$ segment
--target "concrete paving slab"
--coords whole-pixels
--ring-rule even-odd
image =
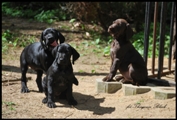
[[[151,89],[153,92],[154,98],[157,99],[167,99],[171,98],[176,97],[176,87],[152,87]]]
[[[132,95],[140,94],[148,92],[152,89],[151,88],[150,86],[137,86],[130,84],[123,84],[123,92],[125,96]]]
[[[122,88],[123,90],[123,94],[126,96],[140,94],[146,93],[150,91],[153,91],[151,92],[153,95],[155,100],[156,99],[167,99],[171,98],[176,97],[176,87],[170,87],[156,86],[152,84],[148,84],[148,86],[138,86],[130,84],[123,84],[120,82],[103,82],[102,79],[96,79],[96,89],[97,93],[114,93],[118,91],[118,90]]]
[[[104,82],[100,79],[97,79],[96,82],[96,89],[97,93],[114,93],[120,89],[122,88],[122,83],[118,82],[114,81],[116,82]]]

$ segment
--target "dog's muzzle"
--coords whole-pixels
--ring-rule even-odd
[[[45,47],[45,49],[50,49],[50,50],[57,46],[58,44],[55,39],[52,43],[46,45],[46,44],[43,40],[43,43]]]
[[[55,47],[59,44],[55,41],[57,40],[54,40],[54,42],[50,44],[50,46]]]

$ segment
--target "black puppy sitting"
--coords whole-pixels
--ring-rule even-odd
[[[46,77],[44,77],[42,82],[43,88],[44,91],[46,96],[42,101],[43,103],[47,103],[47,105],[49,108],[53,108],[56,106],[54,102],[55,96],[59,96],[58,95],[63,93],[63,91],[65,95],[69,105],[77,105],[77,101],[74,98],[72,94],[72,84],[78,81],[75,77],[75,74],[74,76],[72,65],[70,60],[71,56],[73,57],[72,61],[73,65],[75,60],[76,61],[80,56],[80,54],[70,45],[66,43],[63,43],[57,46],[57,50],[56,57],[52,65],[48,69]]]
[[[43,92],[42,85],[41,80],[42,82],[42,75],[44,70],[46,72],[53,62],[55,58],[54,56],[53,58],[51,51],[52,53],[53,48],[58,45],[58,39],[62,44],[65,40],[64,36],[57,30],[52,28],[47,28],[42,32],[40,42],[36,42],[29,45],[30,46],[25,47],[21,54],[20,59],[20,64],[22,76],[21,79],[21,91],[22,93],[26,93],[30,91],[29,90],[27,86],[26,74],[28,69],[28,67],[30,67],[37,72],[37,76],[36,81],[39,91],[39,92]]]

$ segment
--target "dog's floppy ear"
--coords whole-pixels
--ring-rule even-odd
[[[129,40],[133,35],[134,33],[129,23],[127,23],[126,26],[126,40],[129,41]]]
[[[59,41],[60,41],[60,45],[62,43],[64,43],[65,39],[65,38],[59,31],[55,29],[56,34],[57,33]]]
[[[77,49],[75,49],[72,47],[71,46],[72,50],[72,63],[74,66],[74,62],[80,57],[80,54],[75,50]]]
[[[43,48],[46,50],[47,48],[44,41],[43,37],[43,33],[42,31],[40,41]]]
[[[55,57],[55,62],[57,62],[57,64],[60,64],[59,53],[60,55],[59,51],[57,51],[56,50]],[[58,46],[57,48],[56,46],[57,50],[58,50]]]

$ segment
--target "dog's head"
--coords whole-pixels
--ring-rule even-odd
[[[72,57],[72,61],[73,65],[74,63],[80,56],[80,55],[72,46],[67,43],[63,43],[59,45],[58,44],[57,49],[56,47],[54,53],[53,51],[54,54],[53,55],[57,54],[56,55],[56,59],[58,64],[67,65],[68,65],[68,64],[70,61],[71,55]]]
[[[48,28],[44,30],[41,35],[41,39],[40,40],[41,44],[45,50],[47,50],[51,51],[54,47],[58,45],[58,41],[59,39],[60,43],[63,43],[65,41],[65,37],[57,30],[52,28]]]
[[[113,37],[117,39],[122,36],[125,36],[126,37],[126,41],[128,41],[133,35],[133,31],[128,22],[124,19],[118,19],[114,21],[113,21],[112,25],[109,26],[108,31]]]

